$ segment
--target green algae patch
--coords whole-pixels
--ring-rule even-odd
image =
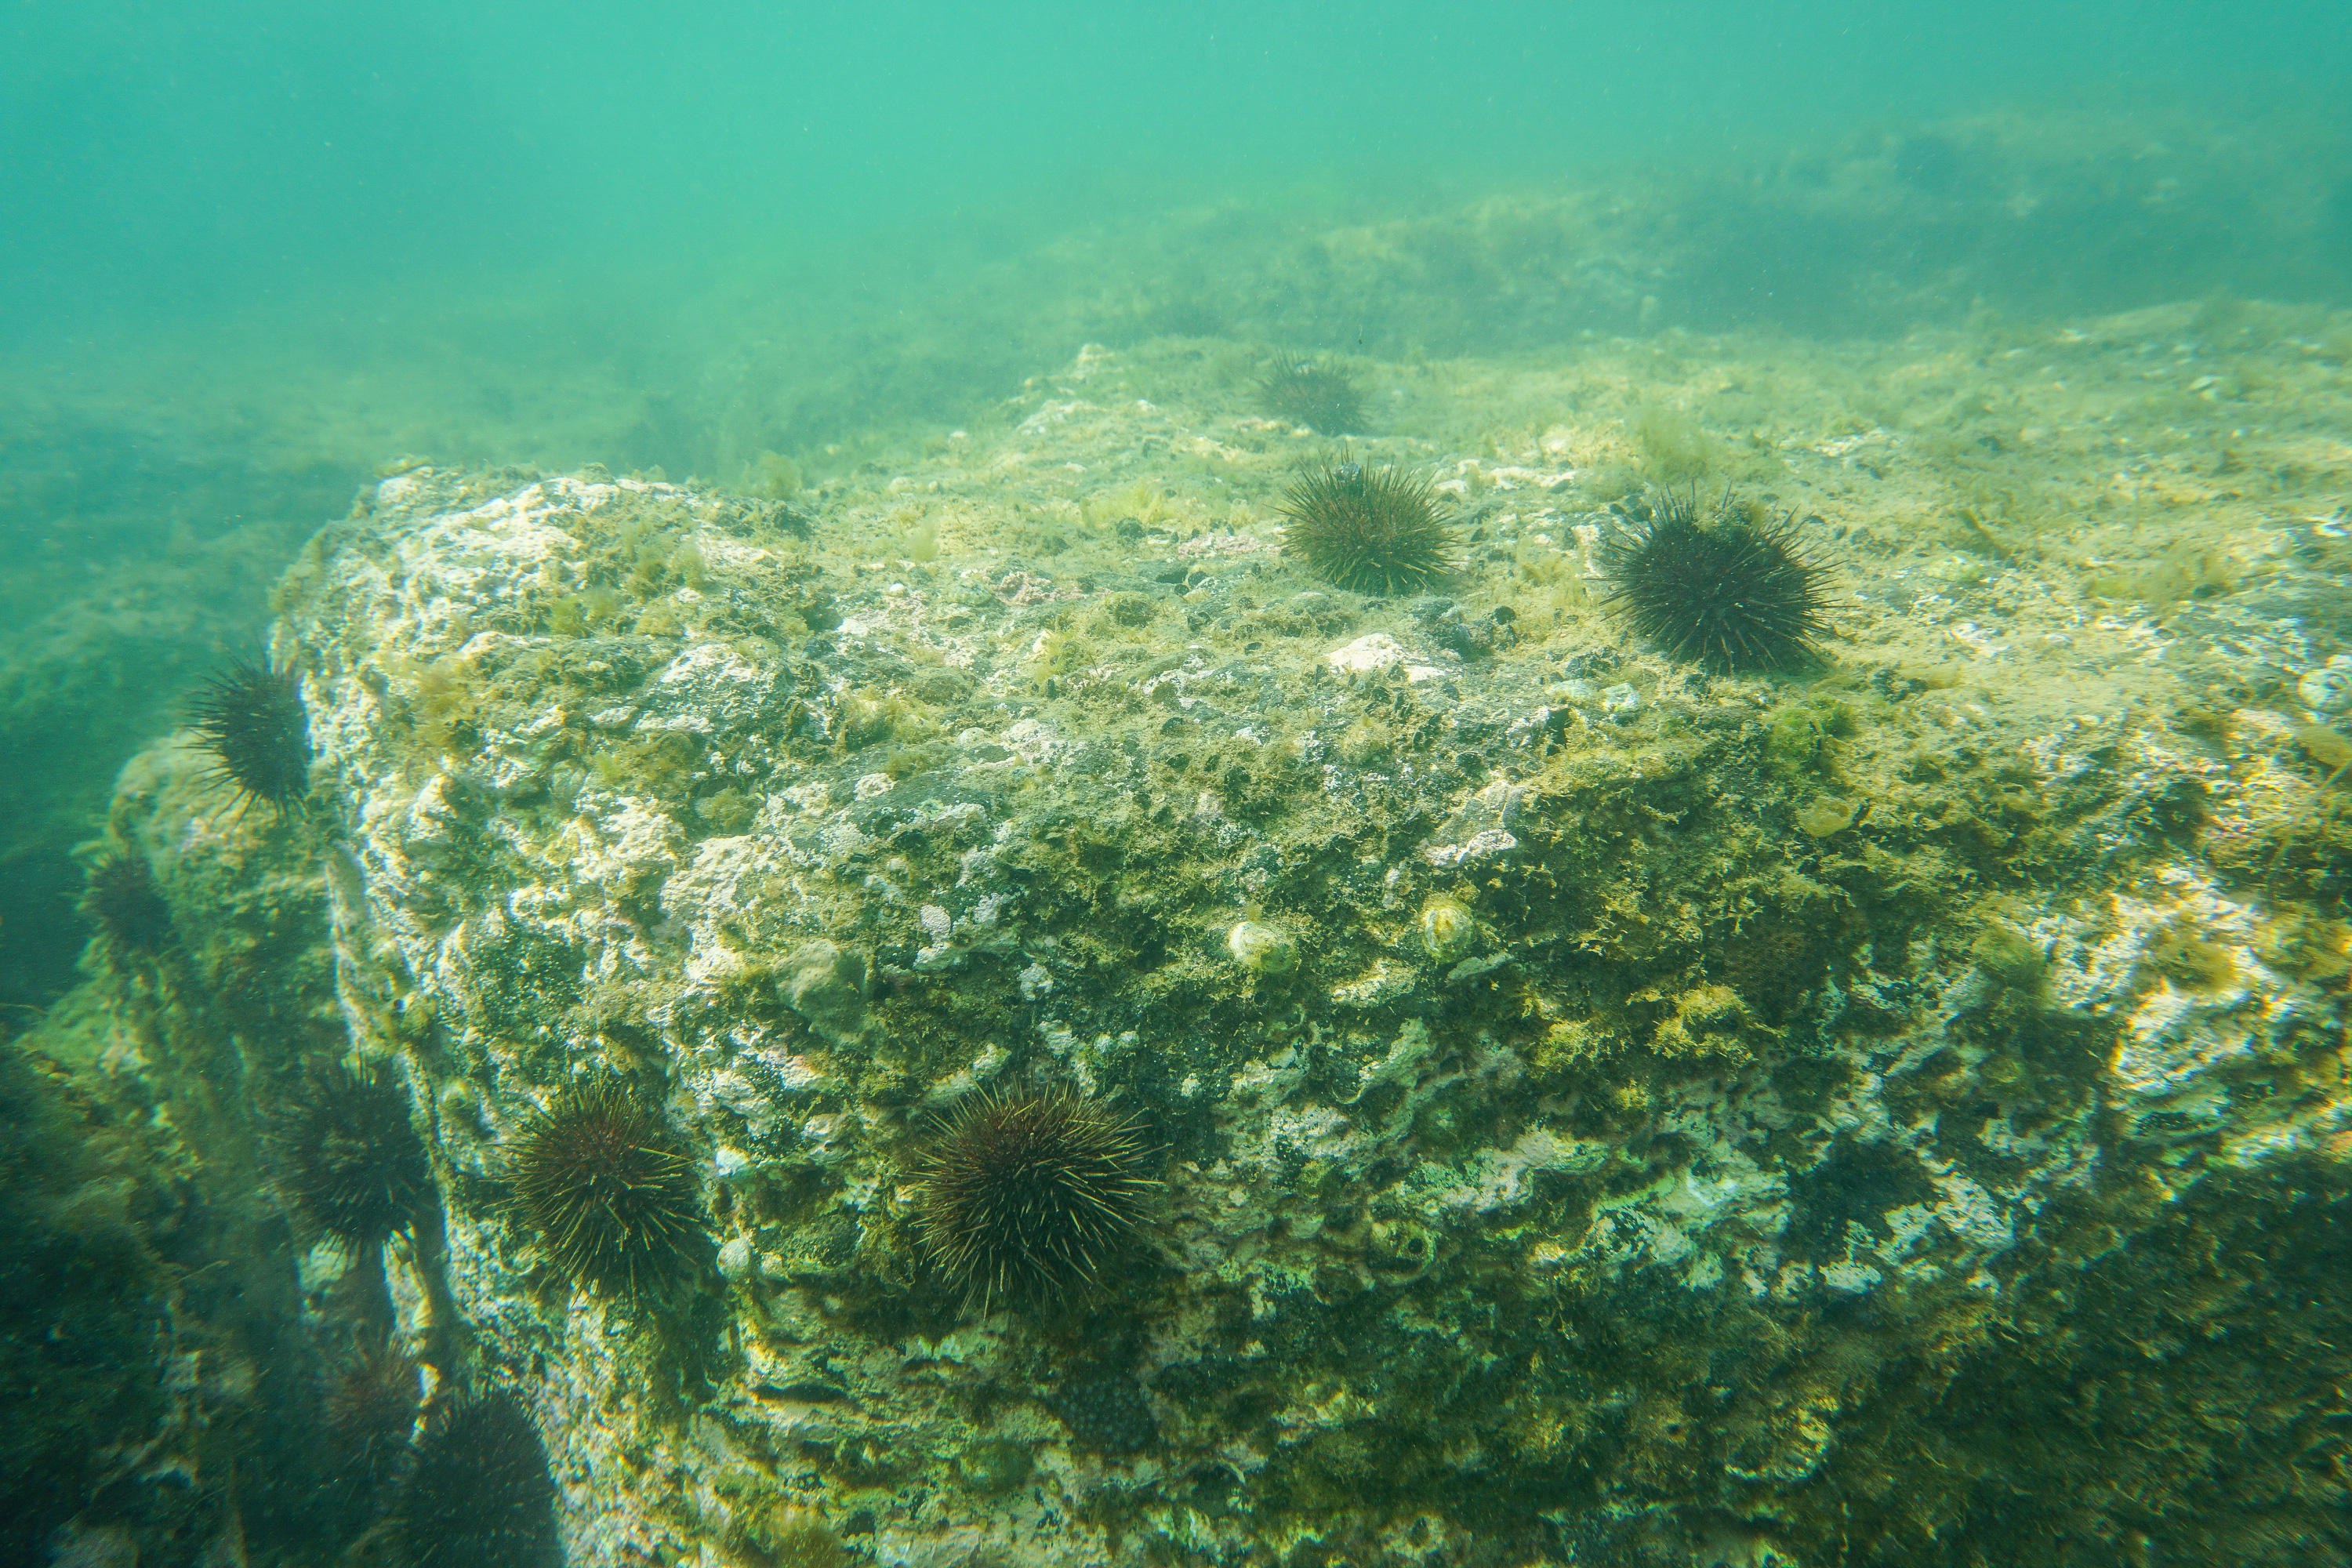
[[[1775,773],[1790,779],[1809,775],[1833,776],[1836,762],[1835,742],[1855,734],[1858,721],[1853,707],[1835,697],[1818,696],[1785,704],[1772,715],[1767,745],[1769,764]]]

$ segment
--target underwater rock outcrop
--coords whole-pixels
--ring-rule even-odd
[[[10,1415],[0,1451],[0,1560],[38,1563],[317,1559],[369,1526],[368,1451],[353,1440],[352,1384],[332,1373],[394,1327],[378,1256],[425,1161],[413,1139],[388,1166],[352,1157],[349,1117],[383,1079],[339,1073],[348,1045],[317,849],[265,811],[248,811],[194,745],[173,741],[142,751],[121,772],[105,830],[108,874],[136,884],[145,940],[110,928],[89,945],[80,987],[0,1044],[0,1396]],[[322,1082],[341,1097],[322,1106]]]
[[[1970,1539],[2124,1539],[2158,1499],[2197,1500],[2174,1542],[2338,1541],[2342,1480],[2296,1459],[2325,1442],[2347,1307],[2305,1279],[2347,1247],[2346,931],[2309,895],[2331,873],[2237,803],[2248,778],[2305,766],[2251,709],[2217,746],[2147,710],[2104,719],[1994,714],[1843,637],[1844,671],[1811,686],[1716,678],[1523,616],[1465,658],[1412,605],[1335,605],[1258,547],[1211,579],[887,560],[826,524],[807,539],[763,505],[643,479],[415,471],[320,537],[289,579],[277,654],[303,677],[321,780],[343,823],[329,878],[341,988],[356,1044],[400,1057],[429,1124],[447,1244],[386,1255],[404,1327],[464,1338],[441,1370],[515,1397],[545,1436],[570,1561],[773,1560],[780,1519],[800,1550],[904,1562],[1611,1561],[1962,1561]],[[1136,1255],[1045,1300],[976,1304],[925,1238],[926,1134],[971,1095],[1077,1092],[1130,1117],[1163,1185]],[[692,1163],[709,1250],[656,1291],[597,1292],[517,1213],[503,1151],[585,1079],[626,1083]],[[2196,1425],[2194,1449],[2090,1462],[2138,1421]],[[2210,849],[2266,832],[2284,869],[2267,893]],[[2258,1365],[2295,1384],[2263,1416],[2231,1403]],[[1236,963],[1238,921],[1280,934],[1290,963]],[[1334,660],[1377,631],[1395,659]]]
[[[2352,1099],[2345,1056],[2347,816],[2334,683],[2345,560],[2329,532],[2233,542],[2231,573],[2154,622],[2104,596],[2131,560],[2025,548],[2026,511],[1971,501],[1943,543],[1889,537],[1928,467],[1897,435],[1808,438],[1740,462],[1826,574],[1814,658],[1769,669],[1684,660],[1610,605],[1612,546],[1689,428],[1553,427],[1501,458],[1439,466],[1462,545],[1426,595],[1382,598],[1309,576],[1283,552],[1282,485],[1318,438],[1139,395],[1192,362],[1088,350],[990,436],[783,505],[636,478],[404,468],[317,537],[280,584],[271,663],[293,680],[312,764],[300,810],[250,810],[186,736],[130,766],[94,859],[120,909],[75,994],[12,1042],[9,1223],[27,1258],[121,1260],[124,1316],[86,1320],[129,1372],[57,1406],[101,1437],[77,1470],[66,1426],[27,1425],[18,1453],[69,1482],[11,1542],[28,1551],[423,1552],[424,1464],[468,1413],[495,1412],[505,1465],[463,1551],[562,1541],[570,1563],[1944,1563],[2129,1555],[2288,1563],[2341,1552]],[[297,1129],[323,1085],[365,1083],[367,1116],[310,1118],[336,1180],[307,1178]],[[1371,437],[1364,460],[1429,465],[1410,437]],[[2100,328],[2137,399],[2130,322]]]

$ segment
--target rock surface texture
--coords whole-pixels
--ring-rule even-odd
[[[1391,369],[1365,408],[1427,433],[1331,443],[1234,404],[1247,385],[1200,344],[1086,351],[971,431],[780,503],[644,478],[402,467],[303,551],[277,590],[273,657],[299,679],[314,764],[304,801],[242,806],[185,735],[125,770],[94,863],[88,982],[12,1042],[0,1220],[16,1258],[5,1386],[51,1391],[9,1449],[68,1486],[11,1494],[10,1549],[93,1561],[543,1561],[589,1564],[1384,1564],[2311,1563],[2351,1556],[2352,1079],[2345,1055],[2352,539],[2339,496],[2341,368],[2291,345],[2212,385],[2217,327],[2184,309],[2024,338],[1819,350],[1661,339],[1596,346],[1557,370]],[[1609,544],[1669,484],[1743,497],[1828,571],[1820,658],[1766,674],[1709,671],[1644,645],[1607,605]],[[1390,464],[1431,477],[1453,535],[1438,593],[1384,600],[1313,580],[1282,549],[1285,484],[1307,462]],[[398,1107],[320,1105],[352,1082],[398,1086]]]
[[[320,537],[284,587],[278,652],[306,681],[340,990],[358,1047],[397,1056],[434,1159],[443,1215],[385,1256],[400,1326],[440,1378],[512,1392],[543,1431],[572,1563],[1976,1563],[2033,1539],[2057,1562],[2130,1562],[2152,1537],[2236,1562],[2345,1552],[2346,1209],[2352,1121],[2344,1028],[2346,826],[2327,809],[2330,755],[2293,699],[2217,710],[2198,683],[2127,658],[2135,631],[2017,577],[2003,618],[1960,633],[1898,607],[1894,565],[1850,551],[1826,661],[1792,678],[1713,678],[1628,644],[1580,595],[1611,519],[1526,465],[1456,488],[1470,523],[1517,542],[1460,599],[1363,600],[1297,576],[1265,511],[1160,493],[1066,510],[1078,549],[1026,555],[954,509],[1114,419],[1146,454],[1167,420],[1045,395],[999,452],[959,458],[921,491],[945,538],[874,508],[814,515],[635,478],[412,471]],[[1061,1300],[980,1303],[932,1263],[919,1214],[924,1150],[961,1096],[1019,1089],[1077,1092],[1137,1120],[1159,1184],[1142,1238]],[[513,1201],[504,1152],[569,1084],[620,1084],[692,1161],[698,1230],[635,1289],[568,1277]],[[1988,666],[1987,643],[2066,650]]]

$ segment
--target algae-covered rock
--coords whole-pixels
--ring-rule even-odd
[[[861,310],[813,331],[791,289],[683,403],[467,359],[505,415],[419,409],[339,364],[317,451],[411,422],[451,450],[597,449],[741,479],[752,496],[645,479],[394,463],[283,578],[270,655],[298,680],[320,767],[304,810],[239,814],[182,745],[149,750],[89,821],[121,754],[168,727],[169,670],[255,623],[283,525],[98,576],[74,551],[25,571],[10,670],[24,833],[5,916],[24,994],[47,999],[84,850],[114,920],[70,997],[5,1026],[8,1560],[362,1563],[425,1550],[481,1442],[537,1528],[549,1489],[573,1563],[2294,1563],[2346,1558],[2347,784],[2342,315],[2221,297],[2043,327],[2031,312],[2175,298],[2185,274],[2321,299],[2345,270],[2326,160],[2096,116],[1992,117],[1816,149],[1730,178],[1609,183],[1335,225],[1213,208],[971,272],[881,325]],[[1829,574],[1819,657],[1763,676],[1694,668],[1612,616],[1608,543],[1658,484],[1737,488]],[[1048,1290],[1007,1302],[940,1268],[938,1141],[974,1106],[1054,1094],[1120,1129],[1118,1247],[1063,1247]],[[341,1059],[382,1065],[432,1173],[391,1237],[315,1236],[285,1167],[287,1110]],[[1362,460],[1444,496],[1454,548],[1417,597],[1371,598],[1298,574],[1276,511],[1297,471]],[[664,1268],[575,1270],[518,1175],[618,1179],[653,1154]],[[1349,452],[1256,405],[1257,339],[1347,347],[1368,416]],[[1071,1148],[974,1134],[980,1215],[1018,1239],[1036,1182],[1096,1193]],[[602,1146],[533,1138],[584,1084],[625,1099]],[[971,417],[900,453],[856,426],[953,404]]]
[[[1820,668],[1724,676],[1644,649],[1582,589],[1612,514],[1545,470],[1486,471],[1463,495],[1521,496],[1441,599],[1342,603],[1279,553],[1280,453],[1233,452],[1215,479],[1149,486],[1143,456],[1186,434],[1164,407],[1066,399],[990,450],[970,442],[935,459],[929,552],[875,561],[895,489],[784,527],[770,503],[644,479],[404,469],[316,542],[280,592],[279,661],[301,676],[321,791],[299,820],[223,826],[180,761],[127,777],[110,839],[150,858],[173,934],[100,955],[132,979],[201,954],[169,993],[231,1024],[245,1086],[222,1099],[111,1058],[143,1091],[266,1112],[327,1052],[395,1062],[435,1175],[414,1233],[360,1258],[306,1258],[307,1324],[325,1360],[378,1323],[436,1380],[514,1401],[541,1436],[571,1560],[1146,1563],[1171,1547],[1200,1563],[1698,1561],[1731,1549],[1779,1563],[1998,1558],[2030,1496],[2033,1540],[2058,1540],[2086,1487],[2101,1530],[2143,1529],[2127,1494],[2164,1498],[2181,1552],[2331,1529],[2327,1480],[2214,1506],[2220,1478],[2270,1462],[2249,1430],[2191,1454],[2098,1465],[2005,1438],[2087,1379],[2115,1408],[2176,1423],[2281,1357],[2304,1369],[2283,1442],[2326,1445],[2341,1313],[2260,1238],[2324,1259],[2341,1247],[2346,952],[2326,764],[2305,716],[2161,701],[2128,636],[2064,624],[2135,695],[1942,674],[1948,629],[1891,597],[1906,567],[1857,552],[1838,562],[1853,600]],[[520,1211],[515,1177],[591,1158],[547,1141],[580,1085],[626,1098],[639,1145],[687,1162],[660,1270],[583,1273]],[[1024,1183],[1099,1178],[970,1108],[1041,1094],[1119,1126],[1120,1246],[1027,1237]],[[962,1214],[979,1245],[1041,1248],[1057,1289],[1008,1297],[942,1268]],[[2057,626],[2065,600],[2015,587],[1985,648]],[[2208,1347],[2178,1378],[2134,1361],[2171,1342]],[[1012,472],[1035,510],[980,526]],[[2221,1290],[2176,1283],[2205,1237]],[[268,1172],[267,1150],[218,1145],[220,1169]],[[1044,543],[1056,486],[1087,487]],[[1097,349],[1071,376],[1126,374]],[[951,1169],[970,1201],[931,1203]]]
[[[2054,1291],[2087,1266],[2127,1275],[2134,1246],[2290,1179],[2324,1187],[2342,1132],[2340,999],[2258,903],[2184,851],[2174,792],[2212,773],[2164,729],[2019,728],[1952,748],[1949,701],[1857,680],[1759,710],[1763,679],[1701,679],[1625,650],[1597,656],[1575,616],[1464,658],[1408,605],[1383,612],[1391,659],[1339,658],[1373,634],[1301,618],[1269,637],[1254,606],[1296,594],[1265,523],[1238,531],[1167,641],[1140,570],[1073,577],[911,562],[867,574],[846,534],[779,535],[755,504],[643,480],[496,479],[415,470],[325,539],[288,622],[349,831],[335,930],[347,995],[413,998],[400,1049],[434,1102],[451,1186],[446,1252],[415,1259],[397,1300],[447,1300],[492,1364],[528,1364],[573,1554],[782,1552],[773,1501],[679,1503],[666,1477],[700,1474],[712,1442],[789,1482],[797,1540],[866,1538],[884,1561],[996,1550],[1041,1563],[1122,1563],[1172,1531],[1199,1562],[1256,1562],[1307,1541],[1368,1542],[1413,1519],[1425,1561],[1565,1561],[1646,1521],[1653,1545],[1732,1528],[1781,1562],[1837,1562],[1864,1495],[1874,1540],[1920,1542],[1995,1526],[1927,1457],[1935,1389],[1992,1377],[2026,1321],[2096,1335]],[[1066,1301],[970,1300],[919,1231],[926,1153],[961,1095],[1017,1086],[1076,1091],[1133,1118],[1157,1184],[1133,1255],[1088,1257]],[[560,1086],[592,1073],[625,1077],[696,1163],[715,1265],[625,1302],[546,1274],[499,1193],[499,1151]],[[697,579],[634,579],[614,637],[576,634],[553,606],[625,538],[693,546]],[[414,719],[428,670],[450,670],[468,720],[426,735]],[[1574,706],[1612,662],[1638,701]],[[1971,1432],[1950,1474],[1994,1461],[1991,1422]],[[2147,1485],[2198,1486],[2189,1463]]]
[[[319,843],[270,813],[240,811],[236,792],[194,747],[170,742],[142,751],[121,771],[105,828],[111,864],[136,867],[161,916],[144,942],[101,936],[85,953],[83,984],[42,1016],[14,1015],[0,1048],[0,1558],[15,1562],[331,1557],[370,1527],[382,1476],[343,1391],[394,1327],[380,1261],[386,1246],[411,1246],[421,1226],[409,1212],[388,1244],[375,1222],[338,1227],[342,1208],[316,1203],[319,1146],[302,1111],[316,1085],[333,1081],[352,1044],[339,996]],[[412,1136],[392,1181],[406,1210],[416,1205],[419,1154]],[[395,1108],[398,1079],[371,1079]],[[198,1482],[229,1474],[247,1478],[236,1488]]]

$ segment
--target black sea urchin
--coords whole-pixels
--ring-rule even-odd
[[[1826,629],[1826,569],[1802,554],[1790,518],[1757,518],[1727,495],[1709,517],[1702,518],[1695,495],[1660,492],[1649,498],[1646,517],[1633,521],[1604,543],[1601,563],[1614,584],[1607,601],[1625,612],[1637,632],[1675,658],[1705,663],[1725,671],[1788,668],[1811,654],[1814,639]]]
[[[191,714],[199,742],[215,760],[210,775],[232,785],[244,801],[260,800],[283,812],[306,794],[311,751],[299,679],[294,674],[247,659],[211,678],[192,703]]]
[[[1363,426],[1361,397],[1353,381],[1342,369],[1281,352],[1258,385],[1263,406],[1278,418],[1333,437],[1360,433]]]
[[[1450,567],[1454,535],[1430,482],[1392,467],[1371,468],[1344,457],[1323,459],[1306,470],[1286,493],[1278,510],[1287,521],[1283,534],[1283,549],[1312,574],[1344,589],[1384,596],[1423,589]]]
[[[283,1186],[300,1212],[325,1232],[349,1247],[369,1247],[410,1226],[418,1203],[431,1191],[430,1163],[411,1122],[409,1098],[399,1072],[380,1058],[356,1067],[339,1062],[310,1073],[299,1094],[275,1121],[273,1141],[284,1170]]]
[[[79,907],[98,930],[100,939],[118,954],[157,952],[173,930],[172,911],[155,881],[149,861],[142,855],[110,850],[89,867],[88,885]]]
[[[554,1495],[541,1436],[530,1416],[510,1396],[494,1394],[460,1400],[437,1411],[417,1445],[415,1461],[390,1511],[389,1532],[394,1561],[404,1568],[551,1568],[562,1560],[553,1511]]]
[[[569,1276],[607,1289],[633,1290],[677,1263],[697,1226],[696,1187],[689,1162],[660,1122],[611,1079],[588,1079],[574,1083],[524,1125],[505,1158],[516,1215],[540,1235],[551,1260]]]
[[[1150,1152],[1132,1121],[1074,1091],[980,1093],[963,1100],[939,1128],[924,1159],[917,1200],[924,1241],[936,1264],[985,1304],[997,1299],[1030,1301],[1093,1280],[1103,1262],[1139,1233],[1147,1204],[1160,1184],[1145,1173]]]
[[[394,1475],[408,1447],[419,1405],[419,1371],[415,1362],[390,1344],[363,1345],[330,1375],[324,1400],[324,1422],[342,1474],[378,1485]]]

